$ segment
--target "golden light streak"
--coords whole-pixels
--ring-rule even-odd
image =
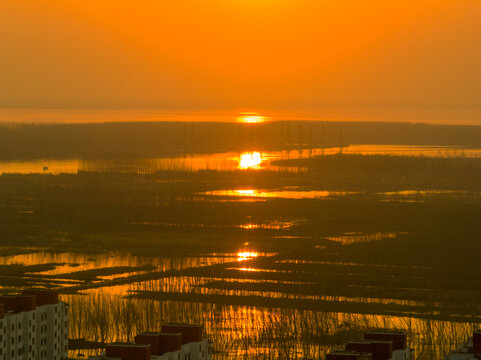
[[[258,252],[248,251],[242,251],[237,253],[237,261],[241,261],[250,260],[258,256],[259,256]]]
[[[261,123],[267,120],[267,118],[258,114],[252,113],[243,113],[245,114],[241,114],[237,119],[238,122],[249,124],[254,124]]]

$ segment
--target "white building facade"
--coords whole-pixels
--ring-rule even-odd
[[[13,296],[0,296],[0,360],[68,360],[68,305],[58,300],[58,293],[53,291],[33,289],[23,291],[21,295]]]

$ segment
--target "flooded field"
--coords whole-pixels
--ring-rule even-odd
[[[473,149],[472,154],[438,155],[439,149],[420,147],[374,147],[343,150],[343,154],[311,151],[271,153],[251,152],[166,159],[109,161],[105,160],[86,161],[59,163],[57,172],[53,161],[30,163],[2,168],[0,200],[0,284],[2,293],[12,293],[26,287],[38,286],[59,289],[62,299],[70,304],[70,338],[87,342],[71,342],[70,356],[80,358],[100,352],[106,342],[131,340],[138,331],[157,330],[163,322],[204,323],[207,335],[214,341],[215,359],[322,359],[327,351],[371,328],[406,330],[420,360],[440,358],[480,325],[481,317],[479,274],[481,195],[481,160]]]
[[[215,345],[216,358],[321,358],[329,349],[361,334],[365,329],[403,329],[409,332],[411,342],[420,358],[428,358],[434,355],[441,356],[476,328],[481,320],[481,309],[466,314],[460,306],[448,305],[449,295],[438,296],[436,301],[431,300],[436,289],[425,285],[433,270],[339,262],[291,259],[279,254],[259,253],[244,245],[243,252],[174,258],[149,257],[118,253],[89,254],[75,253],[50,253],[38,252],[1,258],[2,266],[26,266],[25,272],[20,275],[24,280],[30,278],[30,285],[62,288],[62,299],[70,304],[70,338],[86,339],[98,345],[99,349],[72,349],[70,356],[82,358],[86,354],[98,353],[103,343],[121,340],[132,340],[138,331],[157,330],[160,324],[168,322],[202,323]],[[347,234],[339,239],[327,239],[348,245],[353,241],[380,241],[393,238],[395,234],[374,234],[370,237]]]

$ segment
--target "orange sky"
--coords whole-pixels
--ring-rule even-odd
[[[299,113],[326,118],[426,119],[481,120],[481,0],[403,0],[124,0],[9,0],[0,2],[0,108],[21,107],[103,109],[221,110],[225,111],[254,110],[266,113]]]

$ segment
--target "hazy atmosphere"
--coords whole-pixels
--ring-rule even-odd
[[[0,0],[0,360],[472,360],[481,358],[481,1],[312,0]]]
[[[150,0],[128,1],[121,0],[43,1],[17,0],[0,3],[0,105],[4,108],[134,109],[175,110],[220,110],[230,112],[252,110],[277,114],[286,112],[292,116],[311,116],[319,118],[478,121],[481,113],[481,3],[476,0],[450,1],[318,0],[248,0],[162,1]]]

